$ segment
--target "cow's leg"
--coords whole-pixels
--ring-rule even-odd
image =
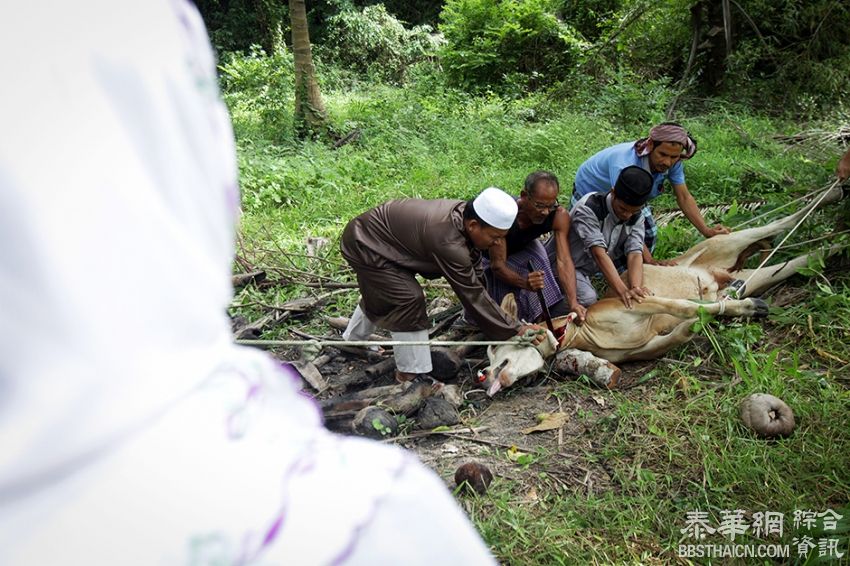
[[[633,312],[637,314],[665,314],[684,319],[697,317],[700,308],[713,315],[747,316],[766,315],[768,311],[766,303],[759,299],[750,298],[739,300],[730,299],[723,301],[702,304],[683,299],[672,299],[660,297],[645,297],[643,301],[633,307]]]
[[[810,258],[823,252],[818,251],[802,255],[780,264],[765,266],[760,269],[746,269],[738,271],[732,273],[738,281],[746,283],[743,290],[738,289],[736,296],[741,298],[759,295],[774,285],[783,281],[796,274],[799,269],[808,266]],[[831,255],[841,249],[837,246],[833,246],[826,254]],[[733,283],[732,287],[737,287]]]
[[[765,266],[760,269],[745,269],[732,273],[739,280],[745,282],[745,286],[743,289],[737,288],[737,298],[743,298],[761,294],[774,285],[796,274],[798,269],[808,265],[808,259],[811,254],[806,254],[780,264]]]
[[[744,230],[734,233],[746,236],[743,239],[748,242],[747,246],[754,243],[774,236],[785,231],[789,230],[803,218],[812,209],[841,200],[842,190],[840,186],[835,186],[819,194],[808,204],[798,211],[792,214],[774,221],[764,226]]]
[[[727,235],[720,235],[700,242],[676,259],[680,265],[694,265],[727,269],[733,268],[738,262],[739,257],[756,242],[770,238],[790,229],[796,224],[813,208],[834,202],[840,199],[842,193],[840,186],[835,186],[815,198],[807,205],[795,213],[776,220],[764,226],[734,232]]]

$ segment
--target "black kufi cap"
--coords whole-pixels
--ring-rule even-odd
[[[614,186],[615,196],[630,206],[640,206],[645,204],[649,199],[653,183],[652,175],[644,169],[638,166],[630,166],[622,169]]]

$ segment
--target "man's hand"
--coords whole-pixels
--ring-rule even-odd
[[[731,229],[721,224],[718,224],[713,227],[708,227],[706,231],[703,234],[705,238],[710,238],[718,235],[731,233]]]
[[[839,161],[836,168],[836,174],[839,180],[842,182],[846,181],[850,175],[850,151],[849,149]]]
[[[640,304],[642,302],[644,297],[652,295],[648,289],[641,287],[634,287],[627,290],[624,286],[623,290],[618,292],[619,297],[629,311],[633,308],[633,302]]]
[[[630,290],[635,294],[642,298],[652,296],[653,294],[651,290],[645,287],[639,286],[633,286]],[[642,301],[637,301],[640,302]]]
[[[530,340],[531,343],[536,346],[543,342],[546,336],[546,328],[542,326],[534,324],[522,325],[517,334],[520,337]]]
[[[587,309],[583,306],[577,302],[575,302],[569,306],[571,312],[576,314],[575,322],[580,325],[585,321],[586,317]]]
[[[536,291],[544,288],[545,285],[544,280],[544,271],[533,271],[528,273],[526,284],[528,290]]]

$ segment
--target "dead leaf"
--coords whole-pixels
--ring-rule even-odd
[[[459,448],[457,446],[450,443],[446,443],[441,446],[441,451],[446,454],[456,454],[459,452]]]
[[[304,380],[317,391],[321,392],[327,389],[328,385],[318,369],[313,363],[308,361],[299,360],[291,362],[291,363],[298,371]]]
[[[820,348],[816,348],[816,352],[822,357],[832,360],[845,365],[850,363],[827,351]]]
[[[604,407],[606,403],[605,398],[599,395],[591,395],[591,397],[595,403],[601,407]]]
[[[529,491],[526,493],[525,497],[526,501],[534,502],[538,501],[539,498],[536,489],[532,486]]]
[[[559,412],[554,413],[545,413],[538,415],[537,414],[538,424],[520,431],[524,434],[528,434],[535,432],[559,429],[568,422],[569,418],[565,413]]]

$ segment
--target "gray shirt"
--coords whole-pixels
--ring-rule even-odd
[[[612,206],[613,194],[609,190],[608,194],[592,193],[583,196],[570,211],[571,223],[569,237],[570,251],[576,270],[589,274],[598,272],[599,268],[591,252],[592,247],[603,247],[611,259],[615,261],[631,253],[642,253],[645,235],[644,217],[639,213],[628,221],[620,221],[614,212]]]

